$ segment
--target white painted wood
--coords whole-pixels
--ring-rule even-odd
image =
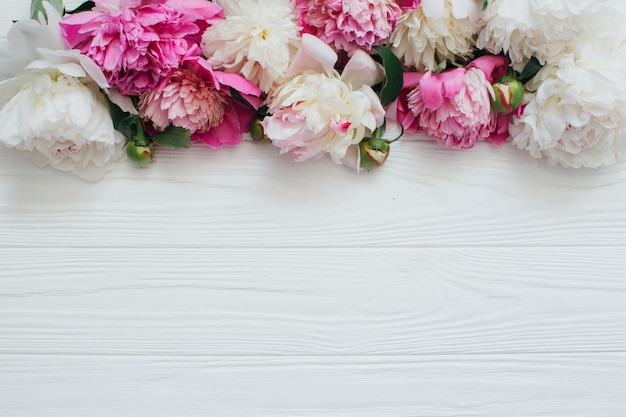
[[[622,248],[550,249],[465,249],[343,250],[258,250],[241,255],[241,250],[154,250],[148,260],[143,251],[112,249],[62,249],[13,249],[3,253],[0,300],[0,402],[9,416],[205,415],[244,416],[623,416],[626,375],[624,344],[626,332],[624,265]]]
[[[7,249],[0,256],[5,271],[0,274],[0,354],[65,355],[300,355],[398,355],[556,353],[605,353],[622,351],[626,345],[626,290],[624,248],[584,248],[480,249],[254,249],[175,249],[146,251],[121,249]]]
[[[575,354],[477,355],[290,357],[123,356],[119,355],[95,356],[0,356],[0,367],[6,371],[2,377],[10,383],[0,391],[5,415],[13,417],[99,417],[120,416],[135,417],[208,416],[259,417],[516,417],[623,417],[626,370],[623,365],[626,361],[624,353],[588,355]]]
[[[482,144],[467,152],[449,151],[416,134],[395,145],[387,165],[377,172],[356,174],[325,160],[296,165],[281,159],[270,145],[245,143],[235,149],[162,151],[154,165],[141,171],[123,163],[98,183],[85,182],[65,173],[32,167],[25,155],[0,148],[0,417],[186,416],[253,417],[492,417],[624,417],[626,398],[626,163],[599,170],[570,170],[543,166],[511,147]],[[9,29],[11,19],[28,17],[28,0],[0,3],[0,38]],[[66,1],[69,9],[81,1]]]
[[[143,171],[124,163],[98,184],[88,183],[65,173],[34,168],[24,156],[3,148],[0,152],[0,246],[48,247],[53,246],[92,247],[167,247],[173,245],[180,247],[330,247],[533,246],[551,246],[626,245],[626,199],[626,172],[624,163],[600,170],[569,170],[553,167],[540,168],[539,163],[509,146],[497,148],[485,143],[467,152],[454,152],[432,143],[408,142],[396,144],[387,164],[380,171],[358,174],[324,159],[298,165],[281,160],[273,146],[245,143],[234,149],[211,150],[203,146],[180,152],[162,151],[157,162]]]

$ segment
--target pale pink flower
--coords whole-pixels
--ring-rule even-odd
[[[358,49],[370,51],[373,46],[381,44],[390,36],[395,26],[397,19],[401,16],[403,7],[409,8],[417,7],[418,1],[402,1],[399,6],[394,0],[299,0],[296,5],[301,9],[300,16],[300,23],[303,28],[303,33],[310,33],[321,39],[338,51],[343,50],[351,54]]]
[[[239,75],[213,71],[204,58],[194,57],[184,61],[183,65],[172,73],[171,77],[161,82],[155,89],[140,96],[139,111],[142,118],[150,121],[158,131],[165,130],[170,124],[190,130],[192,141],[197,142],[201,141],[214,148],[224,145],[233,146],[241,142],[243,135],[248,129],[255,113],[252,109],[248,108],[231,96],[230,86],[240,92],[244,98],[256,108],[260,105],[260,89]]]
[[[406,97],[406,105],[416,120],[404,114],[398,117],[403,124],[411,126],[416,121],[418,126],[438,142],[452,148],[461,149],[471,148],[479,139],[489,139],[498,145],[508,138],[508,131],[502,130],[506,123],[491,107],[491,98],[493,91],[491,84],[495,78],[506,73],[507,65],[506,57],[484,56],[474,61],[466,68],[457,68],[437,74],[429,71],[419,78],[416,86]]]
[[[89,57],[103,70],[109,83],[125,95],[136,95],[155,87],[163,78],[167,78],[174,69],[178,68],[185,57],[200,54],[197,43],[210,21],[222,18],[222,9],[213,3],[202,0],[97,0],[93,10],[67,16],[60,24],[65,38],[71,48],[76,48]]]
[[[262,123],[265,133],[280,150],[281,154],[291,153],[296,162],[329,155],[335,163],[357,167],[353,151],[363,139],[370,136],[384,121],[385,110],[371,87],[384,79],[383,69],[366,52],[358,51],[350,58],[341,75],[333,69],[338,58],[336,53],[329,46],[319,39],[309,34],[303,34],[302,45],[293,61],[287,74],[289,78],[286,83],[273,90],[267,100],[271,115],[264,118]]]

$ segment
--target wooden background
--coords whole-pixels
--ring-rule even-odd
[[[593,417],[626,416],[626,163],[599,170],[569,170],[544,166],[508,144],[498,149],[485,143],[465,152],[448,151],[428,141],[398,142],[383,170],[359,175],[325,160],[296,165],[280,158],[272,146],[246,143],[234,149],[211,150],[200,146],[187,151],[159,152],[157,163],[142,171],[124,163],[97,184],[53,170],[34,168],[23,154],[0,148],[0,417],[214,416],[219,417],[353,417],[532,416]],[[11,19],[27,18],[28,0],[1,3],[1,33],[6,33]]]

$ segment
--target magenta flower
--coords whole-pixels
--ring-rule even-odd
[[[70,15],[60,23],[65,39],[71,48],[76,48],[89,57],[102,69],[110,85],[119,89],[123,95],[136,95],[153,88],[164,78],[168,77],[174,69],[178,68],[185,57],[201,54],[197,45],[204,30],[210,22],[222,18],[222,9],[215,4],[204,0],[96,0],[96,5],[93,10]]]
[[[418,0],[402,1],[400,6],[393,0],[297,0],[297,6],[300,10],[300,24],[303,28],[303,33],[311,33],[333,47],[337,51],[343,50],[351,54],[358,49],[371,50],[372,46],[381,44],[388,38],[395,27],[396,22],[402,13],[403,8],[417,7]]]
[[[417,126],[440,143],[452,148],[461,149],[471,148],[479,139],[488,139],[499,145],[508,137],[507,123],[491,107],[492,81],[507,72],[508,62],[503,56],[484,56],[472,62],[465,68],[457,68],[436,74],[430,71],[412,78],[415,86],[405,97],[406,102],[399,102],[397,106],[397,117],[408,131],[415,131]]]
[[[241,142],[243,133],[247,131],[256,113],[232,97],[230,93],[230,87],[240,92],[244,98],[256,108],[260,105],[260,89],[242,77],[234,74],[214,71],[205,59],[198,57],[192,57],[184,61],[181,68],[174,70],[171,76],[163,80],[154,90],[141,94],[139,102],[139,112],[142,119],[150,121],[158,131],[165,130],[170,124],[190,130],[192,142],[203,142],[211,147],[216,148],[226,145],[233,146]]]

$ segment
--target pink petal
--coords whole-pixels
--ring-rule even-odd
[[[350,59],[344,68],[341,78],[344,82],[351,85],[353,89],[358,89],[365,85],[372,86],[384,80],[385,74],[383,67],[371,58],[373,57],[361,50],[357,50]]]
[[[424,75],[424,73],[420,72],[405,72],[403,75],[403,89],[412,89],[418,86],[420,81]]]
[[[475,59],[468,64],[467,68],[475,67],[483,72],[490,83],[493,83],[495,79],[499,78],[507,74],[509,66],[509,62],[506,57],[498,55],[486,55]]]
[[[337,61],[338,57],[331,47],[315,36],[308,34],[303,34],[301,46],[294,57],[292,62],[287,72],[287,77],[291,77],[306,70],[313,70],[317,72],[326,72],[332,69]]]
[[[219,71],[214,71],[214,75],[216,79],[219,83],[233,88],[243,94],[255,96],[260,96],[261,92],[260,88],[251,82],[239,75],[232,73],[223,72]]]
[[[494,144],[498,146],[504,143],[508,139],[509,135],[509,115],[503,114],[496,115],[495,125],[488,139]]]
[[[417,8],[420,4],[421,0],[397,0],[396,2],[402,9],[407,10],[417,9]]]
[[[232,107],[227,109],[223,122],[218,126],[204,133],[198,133],[194,135],[193,140],[200,140],[212,148],[218,148],[224,146],[234,146],[240,143],[243,137],[236,111]]]
[[[223,10],[218,4],[203,0],[167,0],[166,5],[173,9],[193,18],[193,20],[199,20],[210,21],[222,19],[224,15]]]
[[[451,98],[457,95],[461,90],[463,83],[463,77],[466,70],[463,68],[456,68],[449,71],[445,71],[436,75],[431,72],[426,73],[419,82],[420,90],[420,94],[426,106],[432,109],[438,109],[443,103],[445,98]]]

